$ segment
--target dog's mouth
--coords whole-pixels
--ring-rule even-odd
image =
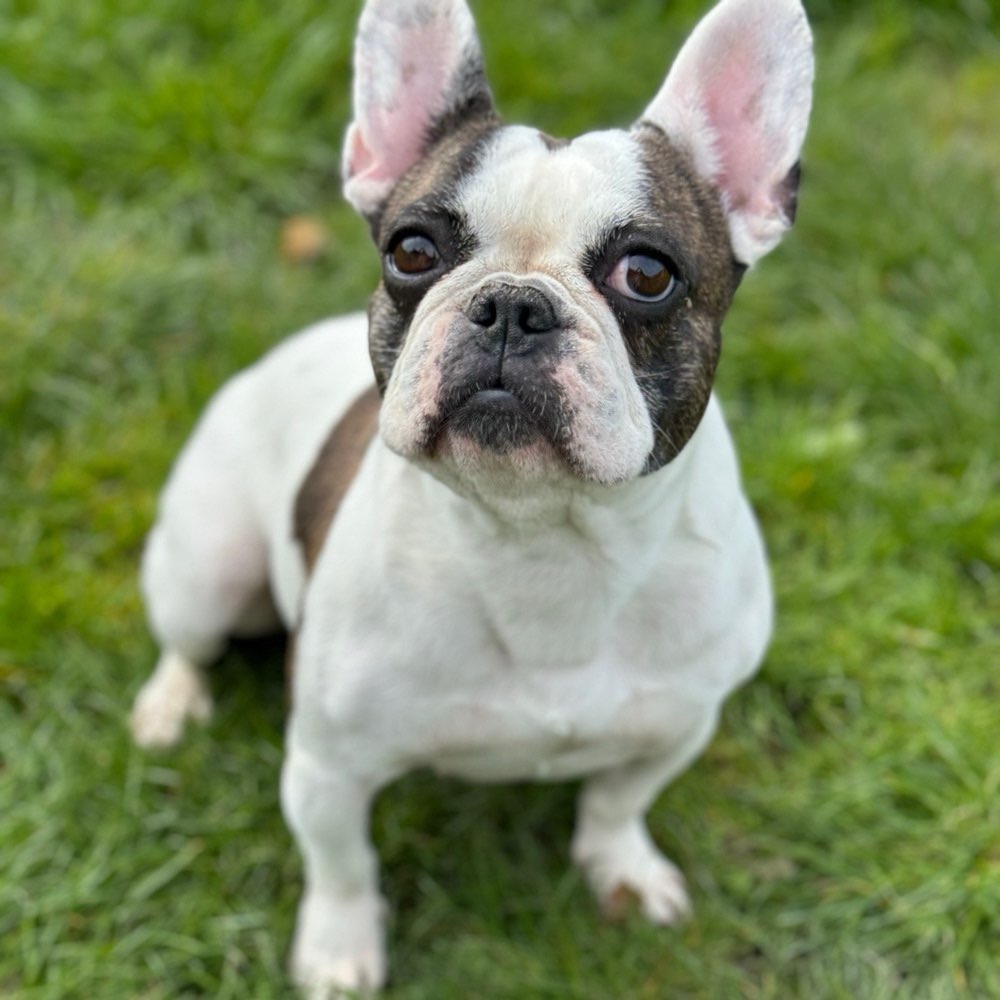
[[[508,388],[494,387],[474,391],[465,398],[443,408],[439,434],[446,432],[470,439],[482,448],[501,454],[532,444],[542,435],[542,430],[528,406]]]
[[[555,387],[512,386],[499,383],[485,388],[476,385],[454,387],[444,394],[439,411],[439,418],[430,436],[432,451],[445,435],[459,436],[492,453],[503,455],[546,441],[561,451],[568,426]]]

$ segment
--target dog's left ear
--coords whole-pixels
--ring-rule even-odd
[[[642,117],[689,150],[699,171],[720,191],[727,216],[735,258],[748,267],[774,247],[794,219],[798,184],[798,163],[810,112],[814,68],[811,33],[800,0],[722,0],[697,26],[678,56],[664,84]]]
[[[348,201],[369,220],[376,217],[393,186],[425,153],[434,140],[469,117],[494,115],[492,96],[485,78],[481,51],[472,16],[464,0],[367,0],[360,20],[354,54],[353,121],[347,133],[343,158],[344,194]]]

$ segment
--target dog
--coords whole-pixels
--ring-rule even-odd
[[[499,121],[466,0],[367,0],[356,39],[353,111],[343,157],[344,195],[368,223],[384,269],[368,311],[309,327],[226,384],[209,406],[171,472],[143,558],[142,584],[161,659],[136,699],[130,726],[139,745],[173,745],[189,719],[206,719],[212,707],[203,672],[231,637],[285,626],[293,636],[293,693],[281,787],[282,808],[303,856],[305,881],[291,953],[292,978],[314,998],[382,986],[386,977],[382,901],[366,818],[375,792],[415,767],[482,781],[584,779],[570,853],[605,908],[633,896],[650,921],[672,925],[690,911],[682,875],[654,846],[643,817],[660,790],[706,747],[726,695],[755,671],[769,642],[773,602],[763,542],[742,488],[734,449],[712,388],[724,317],[745,271],[776,245],[795,217],[800,155],[812,102],[812,38],[800,0],[721,0],[695,28],[647,109],[630,129],[592,132],[568,141]]]

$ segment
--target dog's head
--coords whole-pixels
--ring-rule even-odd
[[[665,465],[684,447],[705,412],[719,355],[721,322],[744,270],[775,245],[794,218],[799,154],[809,115],[813,66],[810,34],[800,0],[723,0],[696,28],[652,102],[631,130],[600,131],[564,142],[527,127],[502,125],[495,111],[472,18],[464,0],[368,0],[360,21],[355,56],[354,113],[344,152],[345,196],[368,221],[383,261],[383,277],[371,303],[370,353],[383,400],[381,427],[386,444],[402,455],[444,469],[453,481],[487,466],[518,477],[558,474],[580,482],[618,484]]]

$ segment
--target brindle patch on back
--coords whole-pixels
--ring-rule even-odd
[[[377,389],[373,385],[354,401],[329,434],[297,495],[294,507],[294,536],[302,547],[308,573],[312,571],[338,509],[359,469],[364,455],[377,430],[380,399]]]

